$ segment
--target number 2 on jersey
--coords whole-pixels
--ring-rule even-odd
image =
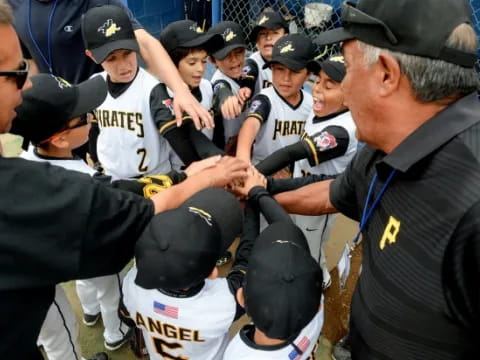
[[[141,159],[138,167],[138,171],[142,173],[147,172],[148,170],[148,166],[144,164],[147,156],[147,150],[144,148],[140,148],[138,149],[137,150],[137,155],[141,155]]]
[[[171,350],[183,349],[182,345],[178,343],[170,343],[160,338],[152,337],[153,342],[156,350],[158,354],[160,354],[164,359],[175,360],[189,360],[189,358],[181,355],[176,356],[172,355],[165,351],[166,350],[170,349]]]

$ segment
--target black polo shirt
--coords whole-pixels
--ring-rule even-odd
[[[55,284],[69,280],[89,278],[119,272],[133,256],[136,240],[154,214],[153,202],[131,193],[106,186],[87,175],[48,164],[28,161],[16,158],[7,159],[0,156],[0,327],[0,359],[42,359],[35,342],[49,307],[53,301]]]
[[[372,203],[393,168],[397,170],[363,232],[363,268],[352,302],[351,330],[353,359],[480,359],[480,348],[477,344],[480,333],[480,120],[480,104],[475,93],[459,100],[429,120],[402,142],[394,151],[387,155],[380,151],[367,146],[358,153],[345,172],[332,183],[330,197],[332,204],[341,212],[358,221],[361,217],[369,186],[374,174],[378,173],[378,184],[373,191]]]
[[[33,59],[42,73],[49,73],[49,67],[36,47],[32,37],[34,38],[39,48],[48,62],[49,58],[48,31],[50,19],[52,15],[51,37],[50,41],[51,59],[53,74],[60,76],[73,83],[78,83],[87,79],[93,74],[102,71],[101,67],[88,58],[85,54],[85,49],[81,32],[81,17],[88,9],[100,5],[111,4],[119,6],[125,9],[131,19],[134,30],[142,28],[129,9],[119,0],[59,0],[54,12],[55,0],[44,2],[37,0],[7,0],[12,7],[15,19],[15,28],[21,41],[25,57]],[[28,11],[31,4],[31,12]]]

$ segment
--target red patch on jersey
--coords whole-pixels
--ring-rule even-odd
[[[338,145],[335,137],[331,134],[326,131],[324,131],[314,138],[314,141],[319,151],[325,151],[334,148]]]
[[[173,99],[167,99],[161,102],[171,111],[172,115],[174,114]]]

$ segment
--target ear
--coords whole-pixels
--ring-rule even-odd
[[[381,72],[379,79],[379,95],[383,97],[389,96],[392,93],[397,90],[400,85],[402,76],[400,66],[396,59],[389,55],[381,53],[377,64]]]
[[[98,64],[98,63],[93,56],[92,52],[90,50],[86,49],[85,52],[86,56],[88,57],[97,64]]]
[[[67,130],[53,137],[49,142],[49,143],[57,148],[62,149],[68,148],[69,144],[67,137],[68,130]]]
[[[215,266],[211,273],[208,277],[208,279],[213,280],[217,278],[219,274],[218,272],[218,268],[216,267]]]
[[[243,287],[237,290],[236,297],[238,304],[243,308],[245,308],[245,303],[244,292]]]

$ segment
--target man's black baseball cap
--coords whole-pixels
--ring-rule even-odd
[[[169,24],[168,26],[164,28],[160,35],[160,41],[168,53],[180,47],[185,48],[204,48],[209,54],[223,47],[224,42],[223,38],[220,34],[204,33],[202,29],[198,27],[197,23],[191,20],[180,20]]]
[[[139,53],[139,46],[134,33],[132,25],[127,13],[120,7],[113,5],[105,5],[92,8],[85,13],[82,17],[81,25],[82,29],[82,34],[85,48],[91,51],[97,63],[102,63],[111,52],[120,49],[131,50]]]
[[[62,78],[47,74],[39,74],[31,77],[32,84],[31,88],[23,92],[23,101],[21,105],[16,108],[17,116],[13,122],[13,133],[20,135],[27,139],[36,145],[62,130],[69,121],[93,110],[103,103],[107,94],[107,88],[105,80],[100,76],[96,76],[77,85],[72,85]]]
[[[463,51],[447,47],[446,41],[454,29],[459,25],[465,23],[471,23],[472,9],[466,0],[397,0],[393,1],[383,0],[359,0],[357,4],[348,1],[343,4],[342,13],[342,19],[343,27],[322,33],[317,37],[316,42],[320,45],[326,45],[356,39],[371,45],[407,54],[441,60],[451,63],[470,68],[474,67],[477,57],[476,53]]]
[[[257,19],[253,28],[249,36],[249,42],[256,43],[258,34],[260,30],[265,29],[269,29],[274,30],[282,28],[288,33],[289,31],[288,23],[280,13],[266,10],[261,13]]]
[[[310,254],[309,248],[303,232],[295,224],[275,223],[264,230],[256,240],[249,262],[244,290],[246,308],[247,314],[252,318],[253,324],[270,338],[288,340],[296,336],[313,318],[319,310],[321,302],[323,275],[319,265]]]
[[[272,59],[263,66],[264,69],[270,67],[274,63],[279,63],[294,71],[299,71],[304,68],[306,68],[308,63],[314,58],[316,49],[312,41],[307,36],[300,34],[289,34],[279,39],[274,45],[272,53]]]
[[[241,234],[243,219],[243,214],[239,203],[234,196],[222,189],[216,188],[209,188],[194,195],[177,209],[164,212],[155,216],[147,226],[137,242],[135,249],[135,255],[138,272],[135,280],[136,284],[146,289],[160,288],[168,290],[180,290],[189,288],[199,283],[208,277],[214,268],[218,259],[229,247],[237,235]]]
[[[346,74],[346,70],[343,55],[339,54],[336,54],[331,56],[326,60],[322,62],[322,61],[313,60],[308,63],[307,67],[309,71],[315,73],[313,74],[317,74],[322,70],[332,79],[337,83],[341,83]]]
[[[216,59],[222,60],[222,59],[226,58],[231,51],[237,48],[247,48],[245,37],[242,29],[240,25],[234,22],[230,21],[223,21],[213,26],[208,30],[207,34],[221,34],[224,40],[224,44],[222,48],[212,53],[212,56]]]

